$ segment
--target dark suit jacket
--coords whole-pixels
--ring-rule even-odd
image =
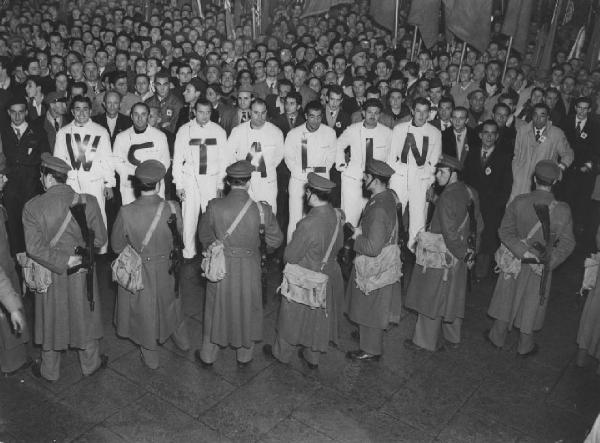
[[[57,131],[55,129],[54,125],[47,120],[47,115],[43,115],[43,116],[36,120],[34,123],[42,127],[45,131],[47,136],[49,148],[51,153],[53,151],[56,139],[56,135]],[[61,127],[65,126],[71,121],[67,117],[67,115],[65,115],[62,120]]]
[[[41,112],[38,114],[36,107],[34,107],[32,102],[28,100],[27,109],[28,113],[27,116],[27,120],[28,122],[32,122],[46,115],[46,111],[48,110],[48,106],[44,103],[42,103],[41,108]]]
[[[267,113],[269,118],[271,119],[276,117],[280,115],[281,111],[277,105],[277,98],[279,97],[278,94],[271,94],[266,97],[265,101],[267,108]]]
[[[348,126],[352,123],[351,119],[351,115],[346,112],[341,108],[338,112],[336,120],[332,128],[336,132],[336,136],[339,137]],[[327,117],[323,114],[322,123],[327,125]],[[326,108],[324,112],[327,112]]]
[[[566,112],[564,104],[560,97],[553,109],[551,109],[549,115],[549,119],[552,121],[553,125],[558,127],[564,130],[564,126],[566,121],[567,112]]]
[[[341,105],[343,110],[350,115],[354,114],[353,113],[362,109],[361,105],[358,103],[355,97],[350,97],[346,96],[343,100]]]
[[[92,120],[96,123],[104,127],[109,133],[111,140],[111,146],[113,145],[117,135],[132,126],[133,123],[129,117],[123,114],[119,113],[117,117],[117,120],[113,134],[110,134],[110,130],[108,126],[107,120],[106,113],[101,114],[93,117]]]
[[[292,128],[286,114],[281,114],[270,121],[279,128],[283,132],[284,138],[287,134]],[[297,127],[301,125],[306,121],[303,114],[299,112],[294,123],[293,127]]]
[[[481,212],[484,222],[484,230],[481,238],[480,253],[493,254],[499,245],[499,241],[497,232],[504,214],[505,207],[512,189],[512,154],[501,149],[497,145],[484,166],[481,162],[481,144],[470,148],[464,164],[463,175],[464,181],[478,192]]]
[[[442,153],[457,158],[457,150],[456,137],[454,133],[454,128],[450,127],[442,132]],[[466,136],[465,145],[461,154],[460,162],[464,165],[468,152],[481,144],[481,142],[475,130],[468,127],[466,129]],[[465,149],[468,144],[469,150]]]
[[[564,119],[563,129],[566,137],[570,145],[574,152],[574,160],[570,168],[579,169],[586,163],[591,163],[596,166],[600,166],[600,121],[591,114],[589,114],[586,122],[580,134],[577,130],[576,125],[576,117],[574,113]]]
[[[238,107],[230,107],[228,108],[223,108],[221,116],[221,121],[220,125],[226,132],[228,136],[231,134],[232,129],[236,126],[240,124],[240,119],[238,115]],[[220,108],[223,105],[219,105]]]

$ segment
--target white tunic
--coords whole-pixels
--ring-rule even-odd
[[[308,172],[314,172],[326,178],[329,178],[329,170],[335,161],[336,149],[336,135],[333,129],[323,124],[315,131],[311,132],[307,129],[306,124],[291,129],[285,140],[284,156],[285,162],[293,178],[305,184]],[[306,145],[306,155],[303,159],[303,145]]]
[[[137,133],[133,126],[117,135],[113,149],[113,154],[115,169],[120,178],[120,189],[123,205],[129,204],[135,200],[132,178],[138,165],[147,160],[153,159],[159,161],[168,169],[170,165],[170,155],[166,135],[161,131],[148,125],[145,131]],[[161,186],[160,194],[164,199],[164,186]]]

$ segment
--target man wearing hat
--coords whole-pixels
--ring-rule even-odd
[[[131,110],[131,117],[133,125],[116,136],[113,149],[115,169],[120,179],[120,192],[123,206],[135,201],[133,176],[137,167],[147,160],[154,159],[160,161],[167,170],[171,164],[169,149],[166,135],[161,131],[148,125],[149,108],[145,103],[139,102]],[[162,181],[156,192],[163,198],[165,194],[164,181]]]
[[[113,198],[113,189],[116,183],[110,138],[108,131],[100,125],[90,120],[91,108],[91,100],[85,96],[74,96],[71,105],[71,112],[74,118],[72,122],[62,128],[58,131],[54,148],[54,155],[64,161],[70,163],[71,169],[68,173],[68,184],[78,193],[88,193],[94,196],[98,202],[106,226],[106,216],[105,201]],[[106,247],[102,247],[100,253],[106,253]]]
[[[181,127],[177,133],[175,144],[173,164],[173,181],[176,185],[177,195],[182,202],[183,214],[183,241],[185,247],[183,253],[185,258],[192,258],[196,256],[196,235],[199,215],[205,212],[208,202],[219,195],[223,191],[226,167],[232,162],[232,155],[228,150],[227,137],[224,129],[210,120],[212,109],[211,103],[204,99],[198,99],[195,104],[195,118]]]
[[[259,233],[260,225],[264,223],[265,241],[268,248],[276,249],[282,242],[283,236],[272,211],[268,204],[252,201],[248,193],[251,178],[255,172],[255,167],[248,161],[243,160],[230,165],[226,171],[231,190],[225,198],[210,200],[206,213],[200,220],[198,236],[201,243],[206,250],[216,239],[223,242],[227,275],[220,281],[207,283],[206,298],[204,310],[203,339],[201,350],[195,352],[196,359],[204,366],[211,366],[216,359],[220,347],[231,347],[235,349],[239,366],[244,367],[252,360],[254,344],[262,339],[263,307],[262,303],[260,238]],[[235,220],[244,209],[245,212],[228,237],[224,235],[232,226]]]
[[[67,98],[66,93],[62,92],[52,91],[47,94],[44,99],[48,109],[45,114],[38,121],[43,127],[47,136],[50,149],[54,147],[57,132],[70,121],[67,112]]]
[[[289,264],[295,264],[312,271],[327,274],[326,306],[322,308],[313,308],[284,296],[281,301],[279,312],[276,337],[273,346],[266,345],[263,349],[266,354],[271,354],[284,363],[289,363],[295,346],[303,346],[299,356],[313,369],[318,366],[320,355],[326,352],[330,341],[337,344],[339,323],[342,318],[344,293],[344,285],[339,265],[336,260],[337,254],[343,244],[343,214],[331,206],[330,200],[335,184],[326,178],[313,172],[308,172],[304,200],[310,209],[307,215],[299,222],[291,240],[285,250],[284,260]]]
[[[130,339],[140,347],[142,361],[152,370],[159,367],[159,353],[157,344],[162,344],[170,337],[179,349],[187,351],[190,346],[179,294],[175,292],[175,277],[169,272],[170,264],[169,256],[173,248],[173,237],[167,222],[172,214],[176,215],[178,232],[182,231],[182,217],[178,204],[172,201],[166,202],[159,194],[167,168],[163,163],[155,159],[148,159],[139,164],[135,170],[135,179],[138,183],[141,194],[135,201],[122,207],[115,222],[111,236],[111,245],[115,253],[120,253],[128,245],[139,251],[142,258],[142,280],[144,288],[138,293],[132,293],[119,285],[115,311],[115,320],[118,336]],[[151,235],[146,243],[143,242],[150,231]]]
[[[288,134],[285,141],[285,149],[284,156],[285,162],[291,173],[289,184],[289,220],[287,238],[289,243],[297,224],[303,216],[304,200],[304,189],[307,182],[307,174],[315,173],[323,177],[329,177],[329,172],[335,160],[337,139],[334,130],[326,125],[322,124],[323,108],[318,101],[308,103],[305,110],[306,122],[302,125],[292,129]]]
[[[370,161],[374,159],[386,162],[390,154],[391,129],[378,122],[382,109],[381,101],[374,99],[365,101],[363,107],[365,114],[364,121],[351,124],[337,140],[336,159],[336,167],[341,173],[341,207],[345,214],[347,221],[356,227],[367,200],[363,197],[363,174]]]
[[[0,157],[0,171],[6,182],[3,192],[3,201],[8,217],[7,224],[12,256],[25,250],[24,236],[21,216],[24,205],[29,200],[42,192],[39,177],[39,169],[41,162],[41,153],[50,151],[47,136],[43,128],[37,123],[28,123],[26,119],[28,114],[26,98],[20,96],[14,96],[7,106],[10,124],[0,128],[0,135],[2,150]]]
[[[567,259],[575,247],[571,211],[567,203],[556,201],[551,189],[557,182],[561,174],[559,166],[553,160],[542,160],[536,164],[534,174],[535,191],[520,195],[508,204],[498,232],[502,243],[516,260],[531,259],[548,263],[550,270],[554,269]],[[514,327],[520,330],[517,354],[524,357],[537,353],[538,347],[534,340],[533,333],[543,327],[550,288],[550,284],[546,284],[546,293],[541,296],[540,292],[541,272],[540,265],[532,264],[521,264],[517,272],[500,266],[501,270],[487,314],[495,319],[492,329],[485,332],[485,339],[498,349],[504,345],[507,333]],[[539,219],[534,209],[534,204],[548,205],[550,217],[550,233],[552,244],[551,254],[548,256]],[[552,281],[549,275],[548,282]]]
[[[390,315],[399,303],[401,287],[400,281],[401,269],[399,250],[397,245],[398,235],[398,224],[396,208],[396,196],[388,187],[389,180],[394,171],[387,163],[373,158],[366,166],[363,178],[365,188],[371,195],[362,215],[360,225],[355,228],[353,237],[356,256],[346,295],[348,302],[347,314],[349,319],[359,326],[360,345],[358,350],[349,352],[345,355],[351,359],[361,361],[379,360],[383,352],[383,333],[389,327]],[[369,289],[366,293],[360,278],[368,277],[361,273],[360,277],[357,270],[358,263],[382,258],[385,250],[395,246],[395,261],[381,262],[376,272],[388,275],[384,286]]]
[[[228,141],[228,147],[235,160],[248,160],[255,169],[252,175],[249,192],[254,200],[267,202],[275,214],[277,210],[277,176],[276,169],[284,157],[284,143],[282,131],[271,123],[266,121],[267,112],[265,102],[260,99],[255,99],[251,106],[251,119],[237,126],[233,129]]]
[[[409,215],[409,231],[408,248],[414,251],[414,245],[417,233],[425,227],[427,210],[426,195],[428,190],[435,180],[435,167],[442,153],[441,132],[428,122],[430,105],[429,101],[424,98],[416,98],[412,104],[412,121],[397,124],[392,131],[390,156],[387,162],[394,167],[395,173],[390,181],[390,188],[396,192],[405,212],[408,205]]]
[[[483,220],[480,213],[477,192],[463,183],[459,175],[462,170],[462,164],[454,157],[442,155],[437,163],[435,176],[437,185],[443,189],[435,204],[435,208],[429,230],[419,232],[416,239],[416,262],[409,285],[405,306],[417,312],[418,316],[413,338],[405,341],[405,346],[411,349],[424,349],[435,352],[443,346],[442,337],[454,347],[461,342],[461,327],[464,316],[468,266],[473,266],[475,251],[467,244],[470,233],[470,215],[468,209],[470,203],[474,205],[474,214],[477,224],[476,241],[477,245],[483,228]],[[431,253],[432,250],[440,252]]]
[[[93,298],[95,306],[93,311],[87,299],[86,271],[68,272],[73,268],[82,264],[82,256],[75,253],[77,248],[86,246],[80,227],[70,213],[70,208],[77,204],[85,204],[85,217],[89,230],[94,232],[94,247],[99,248],[107,243],[107,233],[101,211],[96,198],[89,194],[78,194],[66,184],[71,167],[61,159],[45,154],[41,165],[41,178],[45,193],[34,198],[26,203],[22,216],[28,257],[50,271],[51,283],[46,292],[35,292],[34,338],[36,344],[41,345],[41,360],[34,363],[33,374],[50,381],[59,380],[61,352],[71,348],[78,350],[81,369],[84,376],[91,375],[101,368],[106,367],[108,357],[100,355],[99,340],[103,334],[100,300],[96,278],[94,274]]]

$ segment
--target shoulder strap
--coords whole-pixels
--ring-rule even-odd
[[[336,217],[336,224],[334,232],[331,240],[325,255],[321,263],[321,268],[319,269],[323,270],[324,267],[328,261],[334,245],[338,235],[341,217],[339,210],[335,209]]]
[[[465,217],[458,230],[459,232],[463,230],[469,220],[469,213],[467,209],[467,213]],[[470,187],[465,185],[467,191],[470,199],[469,204],[474,201],[474,196],[472,191],[470,188]]]
[[[249,198],[246,202],[239,214],[237,216],[232,223],[224,235],[223,240],[227,238],[231,235],[238,225],[248,210],[250,206],[253,201]]]
[[[541,221],[538,220],[536,224],[532,227],[528,234],[526,238],[526,240],[530,240],[537,232],[541,227]],[[554,200],[550,203],[549,207],[549,211],[550,215],[552,215],[552,211],[556,205],[558,201]]]
[[[76,205],[79,199],[79,194],[75,193],[73,200],[69,208],[66,216],[57,232],[50,242],[49,246],[52,248],[55,247],[64,233],[72,218],[70,207]],[[81,195],[82,199],[85,204],[85,195]]]
[[[157,209],[156,213],[148,230],[144,238],[140,249],[140,253],[142,252],[149,242],[152,236],[158,225],[164,206],[164,201],[161,201]]]

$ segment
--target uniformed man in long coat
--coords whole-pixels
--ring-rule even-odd
[[[27,255],[40,265],[51,271],[51,283],[46,292],[35,292],[35,343],[42,346],[41,361],[36,361],[32,369],[34,375],[52,381],[59,379],[61,352],[69,348],[78,349],[82,373],[87,376],[106,366],[109,357],[100,354],[99,341],[103,334],[97,281],[94,274],[93,299],[96,307],[92,310],[86,296],[86,271],[69,274],[68,270],[82,264],[82,257],[74,252],[77,247],[86,247],[79,225],[70,214],[70,207],[78,203],[85,203],[85,212],[88,228],[94,231],[94,247],[99,248],[107,242],[107,232],[97,200],[89,194],[77,195],[66,183],[70,166],[60,159],[46,154],[42,159],[42,183],[47,192],[26,203],[23,213],[23,218]],[[62,224],[66,226],[58,239],[53,238],[60,232]],[[54,240],[55,246],[49,245]]]
[[[337,261],[337,253],[343,245],[343,225],[344,221],[341,211],[335,210],[330,204],[331,192],[335,186],[333,182],[311,171],[307,176],[307,183],[305,191],[305,200],[310,209],[307,215],[299,221],[290,242],[286,247],[284,257],[285,262],[298,265],[315,272],[322,272],[328,276],[326,301],[326,308],[313,308],[284,297],[281,301],[277,326],[277,333],[273,347],[266,345],[263,349],[266,354],[271,354],[284,363],[289,363],[295,346],[303,346],[300,352],[301,357],[306,361],[309,367],[315,369],[318,365],[320,355],[326,352],[330,341],[334,343],[338,343],[338,329],[343,309],[344,285],[339,265]]]
[[[27,113],[27,103],[25,98],[17,96],[9,103],[8,110],[11,124],[0,128],[2,156],[6,158],[4,163],[0,157],[0,173],[6,176],[7,180],[4,190],[4,203],[8,216],[8,230],[12,255],[25,251],[24,233],[21,218],[23,208],[26,202],[42,192],[39,177],[39,170],[41,162],[41,153],[50,151],[46,133],[42,126],[37,123],[26,121]]]
[[[159,367],[159,353],[157,343],[163,343],[170,337],[178,348],[184,351],[190,350],[189,340],[182,310],[181,299],[175,291],[175,277],[169,273],[170,262],[169,257],[173,247],[173,237],[167,222],[172,214],[176,215],[178,229],[181,235],[182,225],[182,218],[180,209],[177,203],[171,201],[167,202],[159,195],[166,169],[163,163],[157,160],[151,159],[143,162],[135,169],[135,178],[142,194],[133,202],[121,208],[117,216],[111,236],[111,245],[114,252],[119,253],[129,244],[142,256],[142,280],[144,289],[137,293],[133,293],[122,287],[118,286],[115,320],[118,335],[130,339],[139,345],[143,362],[152,370]],[[147,244],[143,245],[144,239],[151,232]]]
[[[264,202],[251,204],[236,228],[226,239],[224,235],[250,198],[248,194],[251,176],[255,169],[249,161],[241,160],[229,166],[226,171],[231,190],[226,197],[214,199],[209,202],[206,213],[200,221],[198,237],[205,250],[217,239],[223,241],[227,275],[219,282],[207,282],[206,298],[204,311],[203,338],[202,349],[195,352],[196,359],[204,366],[210,366],[216,360],[219,347],[231,347],[236,349],[238,365],[242,367],[250,363],[253,357],[254,344],[262,339],[263,308],[262,304],[260,240],[259,231],[261,220],[259,205],[263,213],[266,245],[270,248],[277,248],[283,242],[283,236],[270,206]]]
[[[396,195],[388,188],[389,180],[395,171],[385,162],[373,159],[367,164],[363,177],[364,186],[371,196],[364,209],[359,227],[354,230],[354,249],[357,256],[364,255],[370,257],[377,257],[386,246],[397,243],[397,235],[398,227],[396,207]],[[383,352],[383,339],[384,331],[388,328],[394,297],[400,297],[401,286],[399,274],[398,281],[371,292],[367,295],[355,284],[356,274],[356,264],[352,271],[346,293],[348,304],[347,311],[349,319],[359,325],[360,346],[358,350],[348,352],[346,356],[351,359],[362,361],[379,360]]]
[[[517,259],[547,259],[551,271],[567,259],[575,247],[571,212],[568,204],[556,201],[551,189],[557,182],[560,176],[560,169],[556,162],[551,160],[542,160],[535,166],[534,179],[536,189],[532,192],[518,196],[508,205],[499,230],[500,240]],[[517,354],[524,357],[538,353],[538,346],[534,341],[533,333],[543,327],[550,289],[551,275],[549,275],[545,293],[541,299],[540,292],[541,273],[535,271],[534,266],[522,264],[517,275],[512,276],[504,272],[500,273],[488,311],[488,315],[496,320],[490,331],[485,333],[485,338],[494,346],[499,348],[504,345],[507,333],[514,326],[520,330]],[[544,257],[545,252],[533,246],[539,244],[544,248],[545,243],[539,219],[534,208],[534,204],[548,205],[550,213],[550,233],[553,246],[549,257]]]
[[[406,300],[406,307],[417,312],[418,316],[413,338],[405,340],[405,346],[410,349],[423,349],[434,351],[440,349],[441,336],[452,345],[458,345],[461,340],[461,327],[464,316],[468,266],[473,266],[474,250],[468,244],[470,229],[468,207],[473,201],[475,218],[477,225],[477,240],[483,229],[483,221],[480,213],[477,193],[462,182],[459,175],[462,165],[457,158],[442,155],[436,167],[436,182],[443,190],[436,202],[430,228],[431,234],[441,234],[448,258],[445,262],[453,265],[447,268],[425,267],[419,260],[419,254],[411,277]],[[417,235],[417,252],[419,252],[419,242],[423,242],[422,235]]]

